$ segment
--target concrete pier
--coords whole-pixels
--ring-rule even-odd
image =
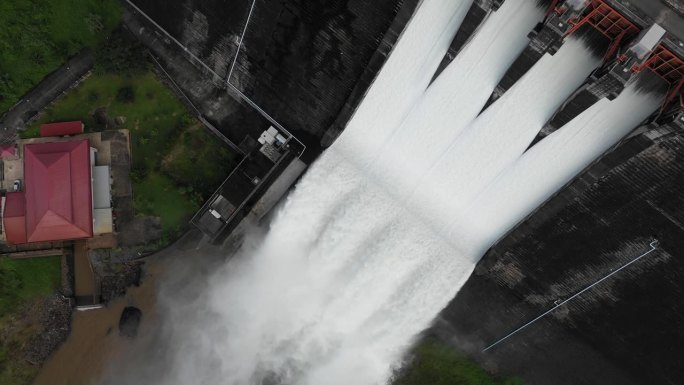
[[[454,59],[465,45],[471,38],[490,14],[492,12],[499,8],[502,2],[501,0],[478,0],[473,2],[464,19],[459,30],[455,36],[444,58],[440,64],[433,78],[433,81]]]

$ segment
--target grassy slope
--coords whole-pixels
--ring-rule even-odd
[[[519,385],[523,383],[516,379],[499,379],[493,377],[475,363],[450,347],[433,340],[427,340],[418,345],[414,351],[415,357],[412,363],[400,373],[391,385],[423,385],[427,384],[434,385]]]
[[[87,131],[94,131],[100,128],[95,122],[93,115],[95,109],[106,106],[109,117],[126,116],[125,127],[131,131],[132,139],[134,168],[142,167],[153,168],[171,145],[189,119],[182,105],[176,100],[175,96],[160,83],[150,71],[142,74],[128,77],[112,74],[94,74],[48,110],[43,116],[26,131],[20,134],[25,137],[37,135],[39,124],[50,121],[83,120]],[[130,87],[135,98],[130,102],[117,100],[116,96],[122,87]]]
[[[0,385],[29,385],[39,369],[27,363],[22,357],[15,356],[22,353],[22,347],[32,338],[41,332],[41,327],[31,320],[32,309],[27,306],[53,293],[59,288],[61,277],[61,267],[60,256],[15,260],[0,257]]]
[[[170,178],[165,175],[155,172],[153,172],[134,186],[135,202],[135,208],[137,212],[153,215],[159,215],[162,219],[162,228],[168,234],[177,233],[183,224],[188,220],[188,216],[194,213],[200,207],[197,203],[190,200],[183,194],[179,190]]]
[[[61,269],[60,257],[46,257],[16,260],[3,257],[0,260],[0,274],[3,278],[0,288],[0,318],[16,309],[17,304],[21,301],[50,294],[59,288],[61,277],[60,273]]]
[[[122,10],[118,0],[13,0],[0,2],[0,71],[0,114],[8,109],[43,78],[61,65],[69,58],[85,47],[92,47],[104,40],[119,22]]]
[[[87,132],[104,129],[95,122],[93,114],[99,107],[105,107],[110,117],[124,116],[127,120],[121,127],[130,129],[132,144],[134,195],[136,210],[140,213],[162,217],[162,226],[167,236],[173,237],[199,207],[201,203],[221,182],[232,167],[233,155],[218,139],[207,133],[168,89],[149,70],[133,75],[100,74],[96,71],[78,87],[54,105],[36,122],[27,130],[20,134],[24,137],[38,136],[38,124],[51,121],[80,120],[85,122]],[[132,91],[133,100],[117,97],[125,87]]]

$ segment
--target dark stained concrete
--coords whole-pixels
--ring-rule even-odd
[[[344,126],[339,116],[348,116],[359,102],[406,22],[418,2],[417,0],[320,0],[304,1],[296,0],[256,1],[252,10],[250,1],[186,1],[132,0],[135,5],[148,15],[211,71],[209,75],[219,90],[222,82],[224,87],[231,69],[235,63],[230,82],[306,145],[307,153],[303,158],[310,162],[322,149],[320,140],[331,125]],[[227,136],[237,144],[243,139]],[[251,9],[251,16],[245,31],[245,25]],[[158,40],[168,40],[161,33]],[[239,57],[234,56],[240,45]],[[176,65],[166,62],[167,68]]]
[[[634,7],[639,9],[664,28],[679,39],[684,41],[684,18],[681,13],[676,12],[678,8],[680,11],[684,10],[684,3],[680,0],[670,0],[666,1],[660,0],[630,0],[629,3]]]
[[[684,195],[680,192],[684,183],[684,132],[678,129],[653,141],[643,134],[632,138],[594,165],[506,236],[485,255],[462,290],[443,312],[435,327],[430,331],[472,355],[493,372],[519,375],[529,384],[680,384],[684,376],[684,305]],[[615,275],[488,352],[482,353],[482,349],[648,250],[650,241],[655,238],[660,241],[659,249]]]
[[[240,55],[245,55],[246,60],[238,60],[231,82],[270,113],[288,129],[318,136],[333,122],[390,26],[401,4],[401,0],[368,1],[364,0],[279,0],[275,1],[257,1],[243,43]]]

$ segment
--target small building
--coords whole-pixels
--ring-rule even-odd
[[[284,147],[287,142],[287,140],[275,127],[271,126],[260,135],[258,141],[261,145],[260,152],[270,159],[272,162],[276,163],[281,156],[286,152]]]
[[[84,132],[84,124],[80,121],[70,121],[68,122],[61,122],[42,124],[40,127],[40,133],[41,137],[51,137],[56,136],[75,135],[80,134]]]
[[[17,147],[14,143],[10,145],[0,145],[0,158],[4,159],[9,158],[15,158],[17,155]]]
[[[3,221],[7,242],[13,244],[81,239],[93,237],[93,217],[90,146],[87,139],[80,140],[28,144],[24,145],[24,191],[7,193],[3,215]]]
[[[110,166],[107,165],[93,166],[93,207],[94,229],[94,234],[99,235],[113,232],[113,219],[111,199],[111,183]]]

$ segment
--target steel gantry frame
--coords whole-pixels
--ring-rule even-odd
[[[627,37],[635,35],[640,32],[640,28],[638,27],[619,12],[607,4],[602,0],[591,0],[580,17],[571,18],[568,22],[572,26],[565,35],[568,36],[575,32],[584,25],[590,25],[596,30],[608,38],[611,42],[604,58],[609,59],[614,56],[623,40]]]

